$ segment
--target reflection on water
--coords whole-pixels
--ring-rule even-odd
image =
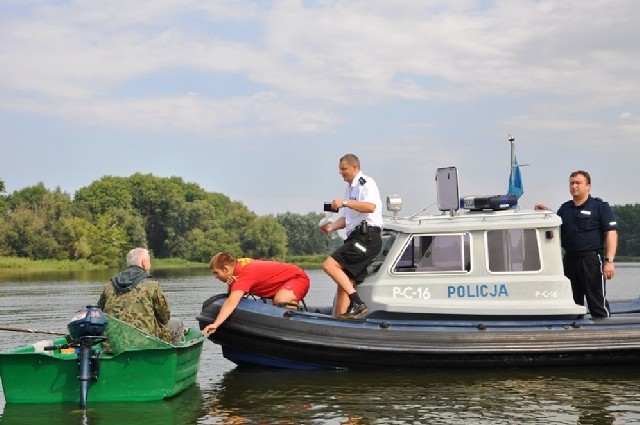
[[[34,425],[38,424],[57,425],[82,425],[86,424],[115,425],[135,424],[166,425],[195,424],[204,414],[202,391],[197,386],[193,386],[169,400],[139,403],[94,403],[85,410],[79,409],[77,405],[71,404],[7,404],[0,418],[0,425]]]
[[[406,424],[543,424],[612,424],[633,423],[639,416],[640,372],[634,369],[614,369],[599,372],[587,369],[544,371],[509,370],[498,373],[494,371],[449,371],[438,373],[326,372],[247,370],[236,369],[227,373],[215,388],[205,394],[209,416],[220,418],[216,423],[341,424],[364,424],[383,423]]]
[[[146,403],[95,403],[84,413],[74,405],[6,405],[0,389],[0,424],[88,424],[175,424],[398,424],[625,424],[640,423],[640,371],[620,368],[560,369],[418,372],[357,372],[258,370],[240,370],[222,357],[220,347],[207,341],[203,349],[197,386],[171,400]],[[103,287],[114,272],[61,273],[12,278],[0,271],[0,326],[63,331],[76,310],[96,301]],[[225,290],[224,286],[205,270],[203,274],[177,271],[158,275],[171,305],[173,316],[183,319],[186,326],[197,326],[196,317],[204,300]],[[609,284],[610,298],[636,297],[638,292],[636,283],[640,265],[618,266],[616,278]],[[333,298],[336,286],[319,270],[308,270],[313,285],[307,298],[307,305],[327,305]],[[52,337],[27,333],[0,332],[0,350],[6,350]]]
[[[0,271],[0,285],[4,282],[24,282],[29,283],[48,282],[81,281],[107,281],[118,271],[108,270],[94,270],[54,271],[29,271],[9,269]]]

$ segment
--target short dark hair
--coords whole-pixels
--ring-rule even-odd
[[[586,178],[587,184],[591,185],[591,179],[590,174],[586,171],[582,170],[579,170],[575,171],[570,174],[570,178],[572,178],[578,175],[582,175]]]

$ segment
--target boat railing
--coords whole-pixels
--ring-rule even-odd
[[[451,215],[447,213],[437,214],[418,215],[407,217],[396,217],[384,216],[390,222],[396,222],[415,223],[419,224],[424,221],[462,221],[466,220],[494,222],[495,221],[505,220],[505,218],[513,217],[526,219],[531,218],[553,219],[557,218],[556,213],[552,211],[508,209],[510,210],[500,210],[494,211],[490,210],[474,211],[466,211],[462,213]]]

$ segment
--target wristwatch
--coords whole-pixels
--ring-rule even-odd
[[[343,209],[345,207],[347,207],[347,200],[343,200],[342,205]]]
[[[605,260],[607,262],[612,263],[614,262],[614,258],[612,257],[606,257]]]

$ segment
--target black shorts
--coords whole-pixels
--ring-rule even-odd
[[[381,235],[379,228],[370,229],[369,235],[363,235],[357,230],[352,231],[341,247],[331,254],[332,258],[341,265],[346,274],[357,283],[361,283],[366,276],[367,267],[371,264],[381,251],[382,245]]]

